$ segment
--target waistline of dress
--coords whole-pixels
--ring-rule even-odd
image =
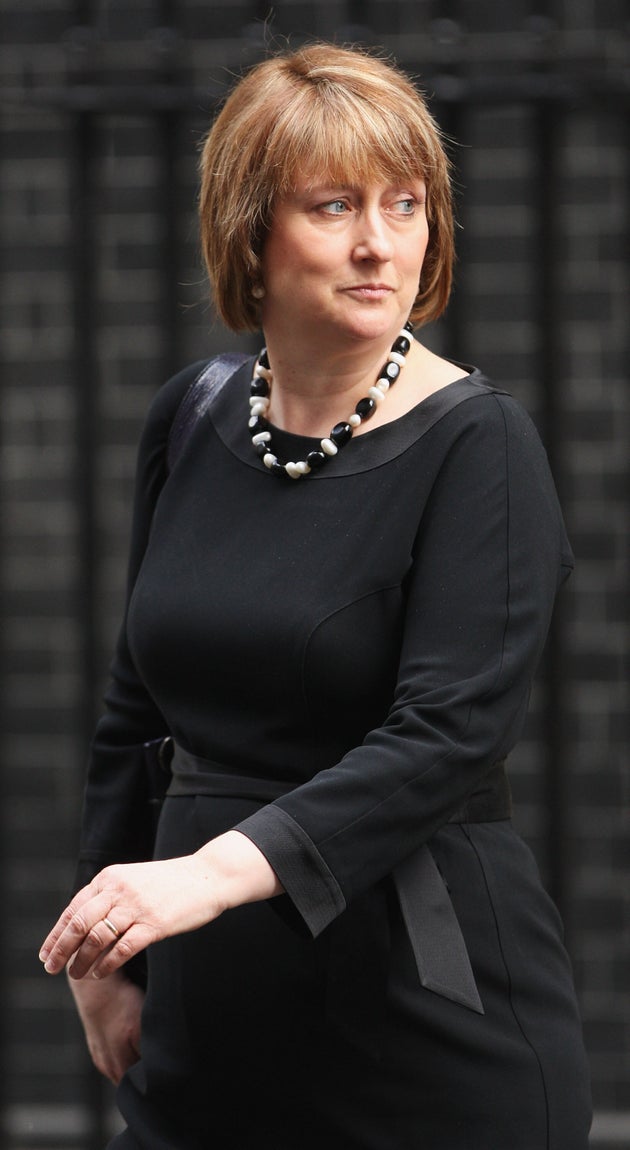
[[[393,868],[391,875],[414,956],[420,982],[425,989],[481,1014],[484,1010],[472,969],[465,941],[447,888],[430,849],[430,842],[420,845]],[[243,772],[192,754],[169,739],[164,742],[159,753],[162,770],[171,770],[171,780],[166,793],[168,797],[189,796],[242,797],[268,804],[293,790],[301,784],[254,777]],[[511,793],[503,759],[489,766],[476,790],[449,816],[448,823],[479,823],[510,819],[512,812]]]
[[[252,776],[234,767],[230,767],[195,755],[173,742],[170,749],[171,758],[170,762],[171,780],[166,793],[169,797],[203,795],[207,796],[243,798],[266,803],[280,798],[303,784]],[[449,823],[474,823],[495,821],[512,818],[511,790],[506,770],[506,759],[493,763],[477,788],[449,817]],[[165,748],[163,759],[167,758],[169,752]]]

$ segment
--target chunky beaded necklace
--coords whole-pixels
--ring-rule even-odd
[[[408,321],[392,345],[386,362],[379,372],[376,382],[368,391],[368,395],[359,401],[346,422],[337,423],[326,437],[321,440],[319,448],[309,452],[305,460],[281,462],[272,450],[272,436],[266,417],[273,379],[266,348],[262,349],[255,362],[250,389],[250,417],[248,425],[254,447],[263,464],[273,473],[298,479],[321,467],[338,453],[350,440],[356,427],[370,418],[384,398],[391,385],[398,379],[411,345],[413,325]]]

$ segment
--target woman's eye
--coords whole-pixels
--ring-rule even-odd
[[[411,215],[414,213],[416,206],[416,201],[412,198],[405,198],[396,202],[395,209],[402,215]]]
[[[347,209],[346,203],[342,200],[333,200],[322,205],[322,210],[328,214],[335,215],[339,215],[344,214]]]

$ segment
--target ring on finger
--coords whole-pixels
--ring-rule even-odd
[[[121,937],[121,933],[112,921],[107,917],[103,917],[103,923],[114,936],[117,940]]]

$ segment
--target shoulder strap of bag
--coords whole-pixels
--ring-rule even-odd
[[[223,387],[249,357],[242,353],[224,353],[210,360],[192,382],[185,393],[176,412],[169,435],[167,447],[167,467],[170,472],[183,451],[188,440],[196,425],[206,412]]]

